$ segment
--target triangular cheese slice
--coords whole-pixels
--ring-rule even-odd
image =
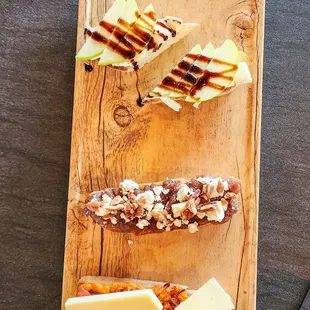
[[[178,94],[174,91],[179,82],[184,74],[186,74],[187,70],[191,64],[193,64],[197,57],[202,51],[201,47],[198,43],[182,60],[182,61],[178,63],[178,65],[174,67],[171,71],[163,80],[160,85],[155,88],[150,94],[149,96],[152,97],[159,97],[166,96],[170,97],[172,95],[176,95]]]
[[[222,46],[217,50],[216,50],[214,58],[211,61],[204,72],[192,88],[187,99],[188,101],[192,101],[194,99],[199,102],[206,101],[220,95],[232,82],[236,73],[238,68],[239,58],[239,52],[234,42],[230,40],[226,40]]]
[[[116,0],[104,16],[97,27],[93,30],[91,35],[76,56],[76,60],[87,60],[95,58],[101,55],[105,47],[106,42],[108,41],[116,25],[119,18],[124,12],[126,1],[124,0]]]
[[[152,38],[145,48],[141,53],[137,54],[135,58],[131,61],[125,61],[121,63],[117,64],[112,64],[113,68],[129,72],[142,68],[145,64],[149,63],[166,50],[172,45],[176,43],[184,38],[197,28],[198,24],[196,23],[183,23],[179,18],[175,17],[168,16],[165,18],[157,20],[155,26]],[[169,31],[169,26],[176,32]]]
[[[130,29],[135,23],[140,15],[139,9],[135,0],[128,0],[125,7],[123,15],[119,18],[116,26],[111,36],[106,48],[100,58],[99,65],[107,65],[116,62],[122,62],[125,58],[119,53],[113,51],[116,50],[123,51],[123,39]]]

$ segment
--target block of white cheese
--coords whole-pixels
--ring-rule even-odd
[[[78,297],[68,299],[65,305],[65,310],[132,310],[162,310],[163,306],[157,297],[151,289],[143,290],[123,292],[107,294],[94,295],[90,296]]]
[[[216,280],[217,279],[213,278],[210,280],[192,295],[185,301],[178,306],[175,310],[230,310],[235,309],[230,297]]]

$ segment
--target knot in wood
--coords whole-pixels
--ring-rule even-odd
[[[116,107],[113,114],[113,117],[116,123],[121,127],[126,127],[130,125],[132,121],[132,117],[133,118],[127,107],[126,107],[122,105]]]

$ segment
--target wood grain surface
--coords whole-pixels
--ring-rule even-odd
[[[0,233],[0,293],[0,309],[12,310],[29,309],[60,310],[68,176],[73,95],[74,63],[78,6],[78,0],[11,0],[0,2],[1,24],[0,81],[0,117],[0,214],[1,218]],[[310,97],[309,90],[310,10],[309,1],[285,0],[281,1],[266,1],[266,15],[262,128],[259,235],[258,260],[258,285],[257,310],[295,310],[300,308],[310,286],[310,261],[309,188],[310,166],[309,161],[310,147],[309,107]]]
[[[259,1],[238,2],[233,0],[221,3],[213,0],[201,1],[194,6],[185,0],[181,6],[162,0],[156,2],[155,7],[158,16],[170,15],[179,16],[185,21],[198,22],[201,28],[137,73],[121,73],[111,69],[100,68],[93,63],[94,69],[91,73],[85,72],[83,63],[76,62],[75,98],[73,120],[68,211],[63,290],[63,302],[69,297],[74,296],[79,278],[85,275],[100,275],[135,278],[182,283],[195,290],[214,275],[234,299],[237,309],[256,309],[257,230],[258,206],[262,68],[264,3]],[[89,192],[116,185],[124,178],[132,178],[139,183],[162,180],[168,177],[190,177],[200,173],[239,177],[242,182],[241,205],[239,214],[231,222],[224,225],[201,228],[200,233],[191,235],[186,231],[157,235],[137,237],[105,231],[96,226],[81,213],[81,204]],[[179,114],[162,105],[148,105],[140,109],[136,103],[138,96],[137,84],[142,95],[146,95],[185,54],[197,42],[204,45],[211,41],[218,46],[228,37],[232,38],[242,50],[248,54],[250,67],[254,80],[253,85],[241,87],[231,94],[204,104],[197,110],[186,104]],[[80,1],[77,49],[85,42],[84,29],[90,17],[92,26],[96,24],[111,1],[90,1],[91,11],[86,1]],[[138,2],[141,8],[149,4],[146,0]],[[128,246],[127,239],[133,240],[134,245]]]

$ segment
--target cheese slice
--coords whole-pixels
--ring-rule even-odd
[[[157,297],[151,289],[143,290],[123,292],[116,293],[95,295],[82,297],[77,297],[68,299],[65,305],[65,310],[132,310],[162,310],[163,306]]]
[[[136,63],[136,66],[133,65],[132,62],[128,61],[116,64],[112,64],[113,68],[118,69],[129,72],[135,71],[135,68],[142,68],[146,64],[150,62],[166,50],[172,45],[176,43],[187,36],[194,30],[198,27],[198,23],[182,23],[180,20],[181,24],[180,28],[176,32],[176,36],[173,37],[171,33],[165,30],[162,25],[157,23],[154,30],[154,35],[153,37],[158,47],[155,51],[153,49],[149,49],[145,48],[141,53],[136,55],[133,62]],[[168,16],[164,19],[158,19],[157,22],[162,20],[167,23]],[[164,35],[163,34],[167,35],[168,39],[166,40],[160,35]],[[173,17],[173,21],[175,21],[178,20],[176,17]]]
[[[176,310],[230,310],[235,309],[230,297],[216,280],[217,279],[213,278],[210,280],[186,300],[177,307],[176,306]]]

